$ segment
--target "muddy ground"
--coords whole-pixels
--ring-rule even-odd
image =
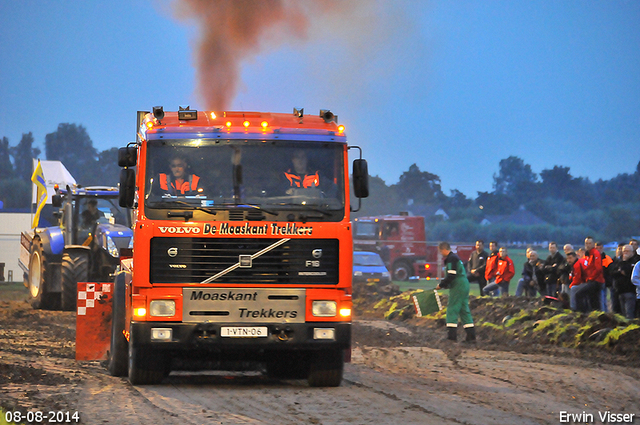
[[[638,324],[612,315],[578,315],[543,304],[542,300],[478,298],[471,304],[478,331],[477,344],[448,344],[443,341],[445,330],[442,311],[428,317],[416,318],[408,293],[395,296],[360,292],[353,332],[353,362],[346,365],[343,384],[338,388],[310,389],[305,381],[274,381],[259,373],[173,373],[159,386],[133,387],[125,379],[110,377],[101,362],[78,362],[74,360],[75,316],[73,312],[35,311],[25,300],[25,291],[4,291],[0,287],[0,407],[5,411],[79,411],[82,423],[176,424],[297,423],[335,424],[348,423],[405,423],[464,424],[560,423],[560,412],[590,412],[599,424],[598,411],[632,415],[635,422],[640,413],[640,341]]]

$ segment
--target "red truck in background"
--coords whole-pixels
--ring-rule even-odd
[[[397,215],[362,217],[354,219],[354,250],[362,250],[378,252],[392,273],[393,280],[405,281],[412,277],[431,279],[441,278],[441,261],[436,242],[430,243],[426,240],[424,217],[420,216],[410,216],[405,212]],[[453,249],[463,262],[468,262],[471,252],[475,249],[474,245],[452,245]]]

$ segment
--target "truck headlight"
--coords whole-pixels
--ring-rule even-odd
[[[119,250],[114,242],[110,236],[107,236],[107,249],[109,253],[112,257],[118,258],[119,256]]]
[[[163,317],[170,317],[175,315],[176,309],[176,305],[174,300],[152,300],[150,303],[150,316]]]
[[[382,272],[382,277],[384,277],[389,278],[390,276],[390,272],[386,271],[387,272]]]
[[[354,271],[354,276],[362,276],[362,271]]]
[[[312,312],[313,316],[320,317],[332,317],[336,316],[337,312],[337,303],[334,301],[313,301],[312,306]]]

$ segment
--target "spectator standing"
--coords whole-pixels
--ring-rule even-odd
[[[632,282],[636,288],[636,298],[635,317],[640,319],[640,260],[635,265],[633,269],[631,278]]]
[[[631,279],[635,263],[632,262],[633,257],[633,248],[630,244],[623,247],[623,254],[622,259],[615,262],[612,266],[611,273],[616,292],[618,294],[622,312],[627,319],[633,319],[635,316],[636,302],[637,297],[636,288]]]
[[[609,289],[610,293],[611,307],[611,312],[618,314],[622,314],[622,308],[620,302],[619,295],[616,288],[615,281],[615,277],[613,276],[613,272],[616,268],[618,263],[623,260],[623,249],[626,243],[619,243],[617,247],[615,257],[612,258],[613,262],[611,268],[612,285]]]
[[[601,310],[608,313],[607,298],[607,289],[612,287],[611,268],[613,261],[605,252],[603,242],[599,241],[595,243],[595,247],[599,252],[601,256],[602,267],[603,271],[603,275],[605,284],[601,290],[600,299]]]
[[[579,287],[584,283],[583,276],[582,267],[582,263],[575,252],[568,252],[567,255],[567,263],[571,266],[570,279],[570,306],[571,310],[576,311],[578,310],[577,298],[576,298],[575,294]]]
[[[569,295],[570,291],[570,275],[572,267],[565,258],[563,262],[559,265],[558,270],[558,284],[561,285],[561,292]],[[566,257],[570,251],[575,253],[571,244],[566,244],[562,247]]]
[[[469,282],[466,276],[465,268],[461,260],[452,252],[448,242],[442,242],[437,246],[444,259],[445,269],[445,277],[436,287],[436,289],[450,288],[446,316],[446,321],[448,333],[447,340],[457,341],[457,333],[458,319],[460,319],[466,332],[466,342],[475,342],[476,338],[475,329],[469,306]]]
[[[546,295],[556,297],[559,286],[559,269],[565,261],[565,258],[558,252],[557,242],[550,242],[548,247],[549,251],[549,255],[545,261],[543,267],[544,278],[546,290]]]
[[[631,240],[630,238],[629,244],[633,247],[634,253],[634,260],[636,263],[640,261],[640,252],[638,251],[639,247],[638,241],[636,239],[632,238]]]
[[[595,248],[595,243],[592,237],[588,236],[585,240],[585,255],[581,262],[583,263],[585,284],[581,284],[575,295],[578,303],[578,307],[582,306],[584,312],[600,309],[600,292],[604,286],[604,279],[602,267],[602,260],[600,256],[600,252]]]
[[[469,282],[477,282],[481,293],[487,282],[485,277],[486,265],[489,254],[484,249],[484,240],[477,240],[475,246],[476,250],[472,252],[467,264],[468,278]]]
[[[496,271],[497,263],[497,259],[499,255],[498,244],[496,241],[491,241],[489,245],[490,253],[486,263],[485,274],[485,278],[488,284],[495,283]]]
[[[537,252],[533,250],[530,250],[528,256],[528,261],[524,263],[523,267],[522,276],[518,283],[515,296],[520,296],[524,295],[532,297],[536,297],[536,291],[540,291],[544,295],[540,286],[540,282],[544,280],[543,267],[543,262],[539,260]]]
[[[507,248],[503,247],[499,249],[499,254],[496,258],[495,282],[492,284],[487,284],[484,289],[485,294],[500,288],[500,292],[501,296],[508,296],[508,292],[510,280],[514,277],[515,273],[513,261],[508,256],[508,252]]]

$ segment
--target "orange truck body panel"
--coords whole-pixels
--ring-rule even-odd
[[[126,274],[123,333],[130,345],[146,350],[166,350],[168,356],[187,352],[202,342],[193,336],[195,331],[214,332],[203,341],[218,350],[248,354],[268,351],[272,362],[279,350],[342,350],[347,360],[350,356],[353,244],[350,219],[348,149],[343,127],[318,116],[299,117],[294,115],[250,112],[214,112],[199,112],[196,120],[179,120],[177,112],[168,112],[159,120],[148,114],[141,120],[135,173],[136,201],[132,258],[123,259],[120,273]],[[259,220],[251,219],[251,213],[262,213],[263,209],[237,202],[203,201],[191,209],[183,199],[167,207],[157,206],[169,198],[164,196],[154,205],[150,200],[154,179],[163,154],[153,153],[164,148],[167,138],[175,149],[190,147],[193,158],[210,147],[210,152],[200,158],[209,168],[201,166],[199,174],[216,171],[213,163],[220,157],[210,154],[219,146],[229,146],[240,152],[232,155],[232,163],[244,161],[245,187],[252,177],[251,172],[259,173],[268,166],[270,159],[264,158],[264,168],[257,161],[250,163],[250,148],[263,149],[268,154],[282,147],[330,155],[322,164],[325,169],[319,180],[336,185],[339,195],[332,195],[340,207],[322,211],[323,206],[305,207],[306,201],[289,208],[286,202],[272,202],[274,213],[264,204],[264,215]],[[280,312],[277,307],[260,314],[269,316],[269,320],[259,321],[257,312],[241,305],[226,305],[217,309],[242,310],[241,320],[225,322],[220,311],[192,311],[197,290],[206,297],[218,296],[222,290],[245,296],[273,291],[276,307],[279,297],[301,298],[296,311],[304,310],[304,317],[294,316],[296,320],[278,322]],[[83,305],[83,314],[78,313],[77,359],[104,359],[111,333],[111,313],[107,286],[102,284],[100,302]],[[239,265],[250,256],[249,275],[227,273],[224,265],[217,269],[212,265],[220,259],[208,251],[208,244],[223,243],[235,250],[245,249],[253,241],[268,245],[266,250],[278,257],[276,271],[270,269],[264,272],[269,278],[252,269],[262,254],[257,251],[235,257]],[[269,329],[265,338],[221,338],[224,326],[236,329],[253,326]],[[314,302],[335,302],[336,315],[314,312]],[[196,249],[206,252],[204,260],[183,259],[169,252],[180,253]],[[152,315],[152,301],[175,305],[170,314]],[[165,343],[148,338],[155,332],[163,333],[165,329],[173,330],[173,338]],[[313,244],[335,243],[331,256]],[[329,341],[324,330],[335,328],[335,340]],[[299,255],[295,269],[286,255]],[[282,339],[283,326],[296,337]],[[78,294],[84,294],[91,283],[82,283]],[[232,213],[242,209],[242,219],[231,218]],[[283,254],[271,245],[283,242]],[[200,177],[200,181],[216,181],[214,177]],[[223,273],[224,279],[214,280],[215,273]],[[209,283],[201,279],[203,275],[213,278]],[[207,208],[215,209],[214,213],[205,214]],[[185,300],[185,294],[191,294],[191,300]],[[197,150],[202,139],[204,148]],[[174,276],[189,276],[182,280]]]

